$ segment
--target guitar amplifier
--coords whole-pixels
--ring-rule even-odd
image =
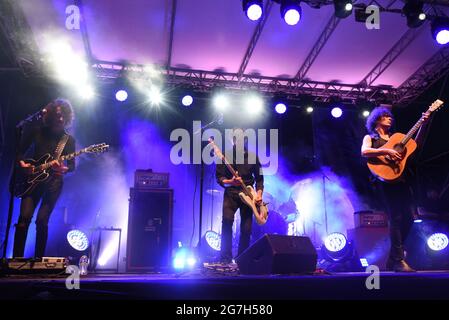
[[[137,188],[147,189],[162,188],[169,188],[169,173],[158,173],[154,172],[150,169],[151,170],[136,170],[135,172],[134,187]]]
[[[127,272],[139,272],[152,271],[164,269],[171,265],[172,239],[172,221],[173,199],[173,189],[153,189],[131,188],[130,195],[128,226],[127,251]]]
[[[63,257],[45,257],[41,258],[32,259],[26,258],[13,258],[7,260],[6,272],[10,274],[55,274],[64,273],[69,263],[68,259]]]
[[[371,211],[367,210],[369,211],[358,211],[354,213],[354,224],[356,228],[365,227],[388,227],[388,215],[382,212],[375,212]]]

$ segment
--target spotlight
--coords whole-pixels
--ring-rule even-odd
[[[335,118],[340,118],[342,116],[343,112],[341,108],[339,107],[334,107],[331,111],[332,116]]]
[[[250,96],[245,99],[245,107],[248,112],[252,114],[256,114],[260,113],[263,109],[263,107],[264,103],[262,98],[256,95],[252,95],[254,96]]]
[[[117,101],[123,102],[127,100],[128,96],[128,93],[124,90],[120,90],[118,91],[117,91],[115,96]]]
[[[88,100],[92,99],[94,97],[95,93],[94,89],[90,86],[89,85],[85,85],[78,90],[79,94],[83,99]]]
[[[334,0],[335,16],[339,18],[345,18],[352,14],[353,6],[352,0]]]
[[[188,268],[192,268],[196,265],[197,261],[195,257],[194,253],[187,248],[181,247],[182,248],[178,248],[175,254],[173,261],[173,268],[176,270],[182,270]]]
[[[330,252],[339,252],[343,250],[346,246],[347,242],[346,238],[343,234],[335,232],[328,235],[325,239],[324,244],[326,249]]]
[[[222,94],[218,94],[220,95],[215,96],[213,100],[213,103],[214,107],[221,111],[222,111],[229,107],[229,98],[226,96]]]
[[[87,235],[83,232],[79,230],[72,230],[68,232],[66,237],[68,242],[72,248],[78,251],[85,251],[89,246],[89,241]]]
[[[221,248],[221,235],[214,231],[210,230],[205,232],[205,233],[201,240],[200,254],[202,261],[208,261],[212,262],[214,261],[218,261],[220,257],[219,255]]]
[[[423,10],[423,3],[417,0],[408,0],[404,6],[402,10],[407,19],[407,26],[410,28],[416,28],[420,26],[425,22],[426,16]]]
[[[314,111],[313,107],[309,106],[308,108],[307,106],[306,112],[308,113],[312,113]]]
[[[286,112],[287,108],[287,106],[283,103],[277,103],[275,107],[275,111],[279,114],[284,114]]]
[[[263,13],[263,1],[261,0],[243,0],[242,3],[243,9],[249,19],[253,21],[256,21],[260,19]]]
[[[443,250],[448,246],[449,242],[448,236],[446,234],[442,233],[433,233],[427,240],[427,244],[430,249],[434,251],[439,251]]]
[[[435,40],[441,45],[445,45],[449,43],[449,19],[447,18],[437,18],[432,21],[431,28],[432,35]]]
[[[154,87],[150,89],[149,95],[149,99],[151,104],[153,105],[157,105],[161,104],[163,100],[163,96],[159,88]]]
[[[281,16],[285,21],[287,24],[292,26],[297,24],[300,21],[302,13],[302,10],[298,0],[282,0],[280,8]]]
[[[183,106],[191,106],[193,102],[193,97],[191,95],[187,95],[182,98],[182,102]]]
[[[366,110],[364,110],[362,114],[363,116],[363,117],[367,118],[370,114],[370,111]]]

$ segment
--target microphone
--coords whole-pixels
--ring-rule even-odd
[[[20,122],[17,126],[17,127],[21,127],[25,125],[26,123],[30,123],[36,121],[41,120],[48,111],[45,107],[37,112],[29,116]]]
[[[48,112],[46,108],[44,108],[29,116],[25,121],[34,121],[42,119],[45,115]]]

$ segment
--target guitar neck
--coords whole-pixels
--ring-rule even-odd
[[[223,162],[234,177],[237,177],[237,174],[235,170],[224,155],[221,155],[221,158]],[[246,186],[242,180],[240,183],[241,188],[242,188],[244,193],[249,196],[252,197],[252,196],[248,191],[246,187]]]
[[[76,152],[66,155],[62,156],[57,159],[59,161],[64,161],[73,159],[78,156],[79,156],[84,153],[85,153],[85,150],[83,149]],[[41,171],[49,169],[52,165],[53,163],[53,161],[49,161],[36,168],[36,171]]]
[[[403,139],[402,138],[401,144],[405,145],[413,136],[419,129],[422,125],[424,121],[424,117],[421,117],[415,124],[408,132]]]

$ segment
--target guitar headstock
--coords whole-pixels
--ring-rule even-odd
[[[82,150],[86,153],[93,153],[97,154],[106,152],[109,148],[109,144],[108,146],[106,143],[103,143],[99,144],[95,144],[88,147]]]
[[[439,108],[445,103],[441,100],[438,99],[434,101],[429,107],[428,112],[433,112],[439,109]]]

